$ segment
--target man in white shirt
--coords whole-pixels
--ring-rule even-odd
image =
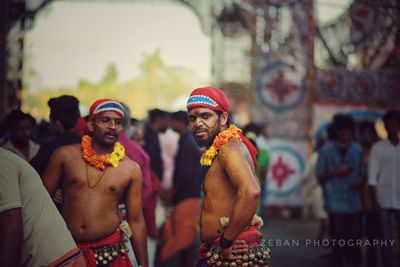
[[[388,240],[391,236],[391,215],[394,214],[397,226],[397,232],[400,237],[400,144],[399,140],[400,124],[400,111],[396,110],[389,110],[384,114],[383,119],[388,138],[377,143],[373,146],[370,154],[368,178],[368,183],[371,187],[375,202],[381,209],[382,238]],[[382,256],[383,266],[387,267],[391,267],[393,263],[392,253],[390,245],[382,247]]]

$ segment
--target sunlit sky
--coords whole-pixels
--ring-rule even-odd
[[[55,88],[61,86],[74,87],[81,78],[97,83],[101,78],[107,65],[113,62],[117,67],[120,82],[131,79],[139,74],[138,64],[142,61],[143,53],[152,53],[159,48],[161,52],[161,57],[168,66],[180,66],[194,70],[200,77],[206,80],[210,78],[210,38],[201,31],[199,20],[189,8],[177,3],[160,4],[126,3],[84,3],[55,1],[45,12],[41,12],[35,22],[34,28],[26,34],[26,44],[29,55],[29,67],[35,70],[37,76],[29,82],[31,91],[40,88]],[[324,22],[332,20],[344,12],[351,0],[318,0],[315,5],[318,20]]]
[[[131,79],[139,73],[138,65],[143,60],[143,53],[152,53],[159,48],[161,52],[161,57],[168,66],[177,66],[186,67],[193,70],[203,79],[209,79],[210,61],[210,40],[201,30],[199,21],[191,10],[180,4],[166,4],[160,5],[131,3],[87,3],[65,2],[55,1],[50,8],[38,16],[34,28],[26,34],[31,67],[38,73],[38,80],[31,87],[44,87],[75,86],[78,80],[82,78],[94,82],[99,82],[108,63],[114,63],[117,67],[120,82]]]

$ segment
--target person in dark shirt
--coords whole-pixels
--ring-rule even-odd
[[[165,111],[158,109],[153,109],[148,112],[149,123],[146,126],[144,134],[144,149],[148,154],[150,158],[150,163],[151,169],[158,178],[161,182],[163,178],[163,163],[161,155],[161,148],[158,135],[159,133],[163,133],[167,130],[168,126],[168,121],[169,113]]]
[[[55,150],[64,145],[79,143],[81,142],[81,138],[74,129],[79,118],[80,120],[79,101],[76,97],[68,95],[63,95],[55,98],[51,98],[48,102],[48,106],[50,107],[50,121],[57,136],[56,138],[48,143],[42,145],[35,157],[31,159],[30,163],[37,172],[38,172],[41,177],[46,169],[51,156]],[[61,190],[59,190],[53,199],[58,209],[60,209],[62,200],[61,199]]]
[[[173,179],[173,187],[169,198],[172,200],[173,210],[170,217],[166,221],[164,225],[164,242],[161,251],[161,260],[166,263],[172,256],[176,256],[179,263],[173,266],[194,266],[195,252],[195,242],[198,235],[198,224],[200,217],[200,195],[201,167],[199,163],[200,159],[200,151],[192,135],[188,129],[189,120],[187,112],[179,111],[171,114],[170,121],[171,128],[180,135],[179,146],[175,160],[175,165]]]

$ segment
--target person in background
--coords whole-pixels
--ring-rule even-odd
[[[77,247],[65,223],[45,189],[39,176],[33,168],[25,161],[21,158],[6,150],[0,148],[0,262],[0,266],[9,267],[24,266],[28,267],[47,266],[52,266],[79,267],[84,267],[86,266],[82,253]]]
[[[43,178],[43,182],[50,195],[54,195],[59,184],[63,184],[63,192],[62,215],[75,240],[84,252],[86,261],[89,266],[96,266],[96,261],[103,265],[109,266],[130,267],[132,263],[128,256],[124,241],[129,238],[136,256],[137,263],[141,266],[147,266],[147,234],[142,209],[141,201],[142,179],[141,170],[138,164],[126,157],[124,148],[118,141],[119,135],[123,128],[124,108],[120,103],[109,99],[101,99],[96,101],[91,105],[87,124],[90,135],[83,135],[81,144],[67,145],[59,148],[53,153]],[[126,214],[123,219],[118,208],[122,198],[126,208]]]
[[[76,97],[68,95],[63,95],[58,97],[52,98],[47,103],[50,108],[50,122],[56,135],[56,138],[51,140],[49,143],[43,144],[35,157],[30,160],[30,163],[39,174],[42,177],[44,172],[45,171],[51,156],[55,150],[64,145],[81,143],[81,137],[75,130],[75,126],[80,118],[79,101]],[[60,183],[56,193],[53,197],[53,201],[61,212],[62,200],[62,186]]]
[[[334,116],[332,123],[335,131],[335,138],[333,142],[328,142],[322,147],[318,158],[316,172],[317,177],[324,189],[324,193],[325,207],[328,213],[330,226],[330,237],[337,240],[344,239],[348,245],[348,240],[361,238],[361,214],[362,208],[360,192],[358,185],[359,181],[363,174],[363,166],[362,153],[360,147],[352,141],[354,137],[354,121],[349,115],[340,114]],[[361,247],[351,245],[340,246],[337,244],[333,246],[334,259],[339,266],[346,264],[356,267],[361,265]]]
[[[257,139],[260,134],[262,127],[254,123],[249,123],[243,127],[243,135],[251,141],[258,151],[257,156],[257,162],[258,166],[255,172],[258,179],[259,179],[261,187],[261,191],[260,202],[257,207],[257,212],[255,213],[259,216],[264,217],[263,209],[266,199],[266,180],[269,166],[270,162],[270,157],[268,151],[264,148],[260,148],[257,143]]]
[[[259,266],[269,266],[269,249],[261,241],[262,236],[256,227],[261,227],[263,221],[256,214],[261,189],[258,179],[255,174],[257,163],[256,159],[257,151],[248,139],[241,134],[241,130],[229,122],[230,103],[227,97],[220,89],[213,87],[204,87],[193,90],[188,99],[187,106],[192,133],[200,147],[207,147],[200,157],[200,165],[209,167],[204,180],[203,186],[204,198],[201,211],[200,224],[200,238],[203,243],[200,248],[200,257],[196,266],[210,266],[210,262],[220,266],[246,264],[257,262]],[[250,250],[258,250],[257,256],[251,254]]]
[[[141,146],[129,138],[128,137],[125,131],[129,130],[129,127],[131,119],[131,115],[130,108],[121,102],[121,104],[124,108],[124,115],[123,124],[124,130],[120,133],[119,142],[124,146],[125,150],[126,156],[138,164],[141,168],[143,180],[142,191],[142,208],[147,230],[147,242],[149,258],[149,266],[152,267],[154,264],[154,260],[156,249],[157,228],[155,222],[155,210],[156,192],[153,191],[151,176],[150,162],[150,158]]]
[[[379,229],[380,225],[379,220],[380,219],[379,212],[379,208],[373,200],[367,181],[370,150],[375,142],[380,141],[376,131],[374,122],[370,121],[361,121],[358,127],[359,129],[358,141],[361,147],[363,155],[364,172],[361,187],[362,198],[363,204],[363,231],[367,239],[372,243],[374,240],[379,238]],[[365,260],[367,267],[372,267],[377,266],[378,262],[378,254],[377,247],[373,246],[369,246],[366,250]]]
[[[144,149],[150,157],[150,162],[153,191],[156,195],[154,201],[150,202],[149,205],[151,209],[155,211],[155,219],[157,231],[158,232],[165,218],[165,208],[161,204],[159,200],[159,196],[162,191],[161,185],[164,179],[164,162],[162,156],[162,150],[160,138],[160,134],[164,133],[168,130],[169,121],[168,123],[169,113],[163,110],[157,109],[153,109],[148,111],[148,121],[145,127],[143,138],[144,142]],[[156,250],[155,263],[158,266],[158,247]]]
[[[144,146],[144,141],[143,137],[144,129],[143,122],[139,121],[138,119],[134,118],[131,117],[130,123],[125,131],[125,132],[128,137],[129,138],[142,147]]]
[[[394,215],[397,226],[397,233],[400,239],[400,144],[399,140],[400,124],[400,110],[388,110],[383,117],[384,126],[387,132],[387,139],[378,142],[372,146],[369,158],[368,183],[370,187],[373,198],[374,205],[380,208],[380,221],[382,238],[388,240],[391,238],[392,227],[391,222],[391,215]],[[391,246],[382,246],[381,250],[382,262],[384,267],[391,267],[394,263]],[[397,266],[400,265],[399,261]]]
[[[167,130],[169,122],[168,121],[168,112],[158,109],[153,109],[148,112],[148,118],[149,120],[146,126],[144,134],[144,148],[150,158],[151,169],[157,177],[159,181],[163,181],[163,162],[161,152],[161,148],[159,138],[159,133],[163,133]]]
[[[50,109],[50,122],[57,137],[48,143],[42,145],[36,156],[29,162],[41,176],[42,176],[46,168],[52,153],[58,148],[64,145],[79,143],[81,142],[81,137],[75,132],[75,126],[80,116],[79,105],[79,101],[76,97],[68,95],[63,95],[58,97],[52,98],[47,103]]]
[[[56,138],[56,136],[53,130],[52,124],[49,121],[43,120],[42,119],[38,125],[34,140],[40,145],[47,144],[52,141]]]
[[[9,138],[8,142],[3,145],[3,148],[8,150],[16,154],[21,157],[27,161],[31,160],[38,152],[40,146],[32,140],[33,136],[33,132],[36,126],[36,122],[34,118],[29,114],[25,113],[20,110],[14,110],[7,114],[5,118],[5,122],[8,128]]]
[[[195,242],[198,235],[198,224],[200,216],[200,190],[201,172],[199,163],[200,157],[200,151],[195,141],[188,128],[189,122],[187,112],[183,111],[179,111],[170,114],[170,125],[173,130],[179,134],[178,150],[174,162],[173,185],[168,195],[167,199],[163,199],[167,202],[166,207],[171,202],[173,209],[170,215],[164,224],[163,231],[164,233],[160,256],[164,267],[171,257],[177,258],[177,263],[172,266],[179,267],[194,266],[194,261],[196,253]]]

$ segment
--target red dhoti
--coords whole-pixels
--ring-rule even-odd
[[[190,198],[184,200],[177,204],[173,211],[171,215],[164,223],[163,234],[164,243],[161,249],[160,255],[161,261],[165,261],[175,254],[184,249],[194,244],[198,235],[199,227],[198,223],[200,218],[201,207],[200,198]]]
[[[98,241],[92,242],[79,243],[78,246],[83,252],[85,257],[86,263],[88,267],[93,267],[105,265],[111,267],[134,267],[128,255],[128,250],[123,241],[122,240],[122,233],[119,229],[116,232]]]

